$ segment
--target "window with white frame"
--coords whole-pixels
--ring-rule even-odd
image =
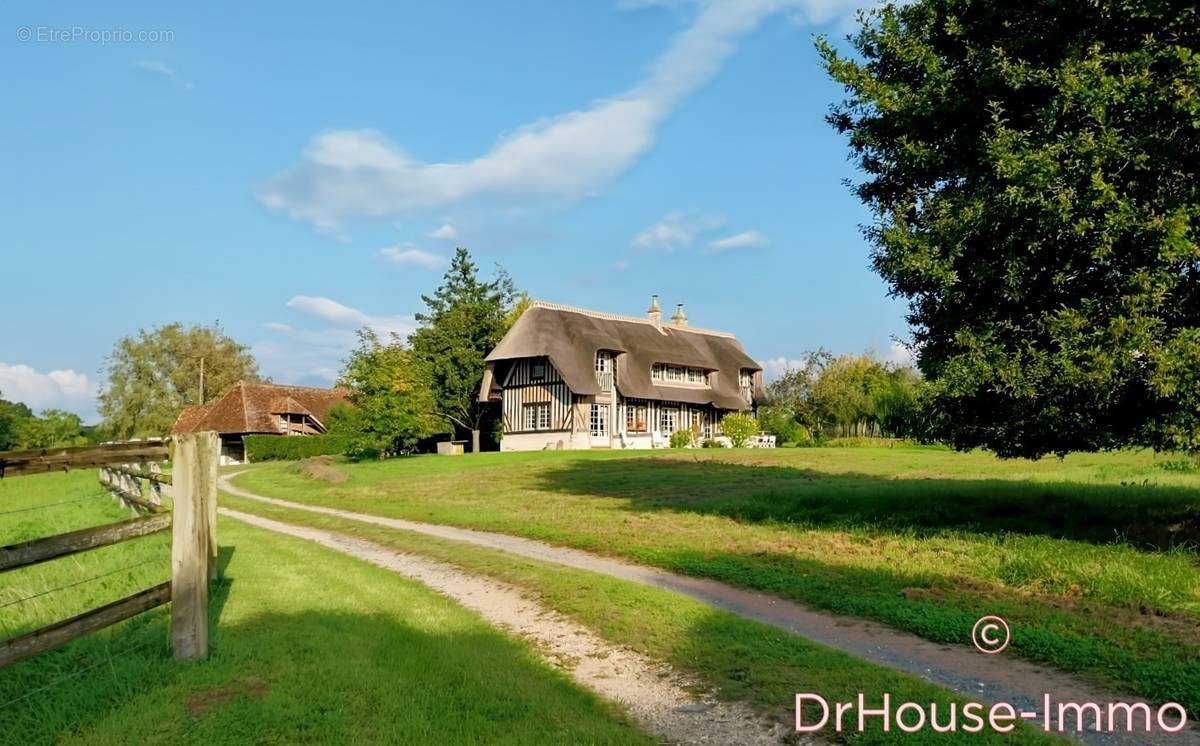
[[[659,363],[654,363],[651,369],[651,378],[657,381],[678,382],[705,385],[709,385],[709,374],[706,370],[684,366],[678,366]]]
[[[595,368],[596,372],[604,373],[611,372],[613,359],[610,351],[601,350],[596,353],[595,364]]]
[[[547,401],[543,403],[534,403],[524,405],[523,412],[524,418],[523,422],[525,430],[529,431],[550,429],[550,405]]]
[[[739,376],[739,383],[741,388],[750,388],[752,384],[753,375],[750,371],[742,370]]]
[[[679,416],[679,412],[678,408],[662,408],[660,414],[659,431],[665,435],[669,435],[675,432],[678,428]]]
[[[606,436],[608,432],[608,417],[609,409],[608,405],[600,405],[592,404],[590,414],[590,433],[594,436]]]

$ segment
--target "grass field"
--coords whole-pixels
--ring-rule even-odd
[[[597,632],[613,644],[626,647],[696,675],[702,683],[725,699],[744,701],[789,723],[794,716],[792,705],[796,692],[819,692],[831,700],[850,700],[860,692],[889,692],[898,701],[935,702],[944,713],[952,700],[966,701],[915,677],[879,667],[775,629],[711,608],[683,596],[618,580],[604,575],[547,564],[465,544],[294,509],[282,508],[222,493],[222,505],[290,523],[317,527],[361,538],[401,551],[434,558],[524,589],[547,605]],[[960,742],[957,734],[884,732],[873,722],[865,734],[846,733],[833,740],[862,744],[938,744]],[[1015,733],[1004,735],[987,732],[972,737],[972,743],[1040,744],[1060,741],[1024,726]]]
[[[263,494],[370,513],[519,534],[777,593],[837,612],[876,619],[939,642],[967,644],[972,623],[983,614],[1001,614],[1014,626],[1012,653],[1089,676],[1155,700],[1175,700],[1200,710],[1200,566],[1195,542],[1200,536],[1200,476],[1165,469],[1148,453],[1073,455],[1064,460],[1003,462],[983,454],[912,448],[728,451],[489,454],[458,459],[428,457],[343,465],[350,479],[337,486],[309,478],[283,463],[256,467],[238,478],[238,484]]]
[[[221,520],[222,576],[213,596],[212,656],[205,663],[177,664],[170,658],[165,608],[152,611],[59,650],[6,668],[0,678],[0,743],[319,743],[342,742],[433,743],[537,743],[648,744],[652,741],[617,712],[542,662],[526,644],[508,638],[450,601],[396,575],[304,542]],[[162,537],[152,537],[0,575],[0,612],[6,637],[165,580],[168,556]],[[0,480],[0,542],[9,543],[128,516],[94,487],[95,471]],[[118,572],[22,603],[21,598],[155,556],[162,562],[144,565],[145,574]],[[77,498],[81,502],[52,506],[54,502]]]

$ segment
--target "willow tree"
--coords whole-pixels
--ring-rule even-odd
[[[190,326],[175,323],[140,331],[137,335],[121,338],[106,361],[106,382],[99,395],[99,410],[108,433],[118,439],[167,435],[184,405],[209,403],[239,380],[259,381],[257,365],[247,347],[226,335],[218,324],[207,326]]]
[[[866,177],[854,189],[875,216],[866,229],[875,268],[896,295],[907,299],[920,368],[928,382],[937,431],[960,449],[984,445],[1008,457],[1141,445],[1170,449],[1200,450],[1200,36],[1200,11],[1195,3],[1166,0],[919,0],[867,14],[845,52],[823,39],[818,44],[827,72],[847,90],[847,98],[833,107],[828,121],[849,139],[851,154]]]

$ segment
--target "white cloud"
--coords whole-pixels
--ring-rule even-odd
[[[885,361],[900,367],[916,367],[916,360],[912,350],[905,344],[895,340],[891,340],[888,351],[885,357]]]
[[[689,247],[694,243],[698,235],[721,227],[725,222],[723,217],[713,215],[705,216],[688,215],[681,212],[671,212],[633,238],[630,244],[635,248],[668,252]]]
[[[539,201],[551,202],[587,196],[625,172],[653,145],[658,128],[684,99],[712,79],[736,47],[737,42],[773,12],[826,5],[832,0],[712,0],[700,4],[692,24],[676,37],[639,83],[622,94],[595,102],[588,107],[532,123],[501,139],[488,153],[464,162],[425,163],[415,159],[380,132],[368,129],[331,131],[315,136],[297,163],[258,188],[259,199],[268,207],[327,230],[347,219],[388,217],[415,210],[433,209],[478,199],[517,204]]]
[[[287,307],[328,323],[343,330],[352,332],[359,328],[368,327],[385,336],[394,333],[406,338],[416,327],[415,317],[411,315],[381,316],[374,316],[329,298],[298,295],[288,301]],[[277,327],[286,325],[273,324]]]
[[[429,234],[428,234],[430,238],[446,240],[452,240],[458,238],[458,233],[455,227],[449,223],[443,223],[443,224]]]
[[[326,297],[297,295],[286,304],[288,308],[324,324],[317,328],[302,328],[282,322],[268,322],[263,327],[274,336],[253,344],[253,352],[264,374],[281,383],[312,383],[325,385],[334,382],[349,351],[357,345],[357,329],[369,327],[386,340],[394,333],[404,339],[415,330],[417,323],[413,315],[373,315]]]
[[[63,409],[78,414],[87,423],[95,423],[99,418],[95,410],[98,386],[85,375],[69,369],[56,370],[42,373],[27,365],[21,364],[12,365],[0,362],[0,396],[10,401],[23,402],[36,412],[45,409]]]
[[[709,242],[705,248],[703,253],[717,253],[731,250],[747,248],[760,248],[766,246],[768,242],[758,231],[751,230],[742,232],[720,239]]]
[[[427,269],[436,269],[446,264],[447,260],[441,256],[421,250],[410,244],[402,244],[381,249],[379,253],[394,264],[416,266]]]
[[[174,68],[159,60],[138,60],[134,62],[135,66],[146,71],[156,74],[182,85],[188,89],[192,89],[192,84],[182,79]]]
[[[791,359],[784,356],[780,356],[757,362],[763,369],[764,375],[764,379],[769,382],[774,380],[791,371],[802,370],[805,366],[805,361],[800,359]]]

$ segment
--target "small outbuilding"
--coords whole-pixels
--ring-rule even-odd
[[[172,434],[208,431],[218,432],[221,443],[221,465],[247,463],[243,436],[253,434],[285,436],[305,436],[325,433],[328,413],[336,406],[350,404],[346,390],[242,382],[234,385],[212,404],[187,406],[182,411],[172,429]]]

